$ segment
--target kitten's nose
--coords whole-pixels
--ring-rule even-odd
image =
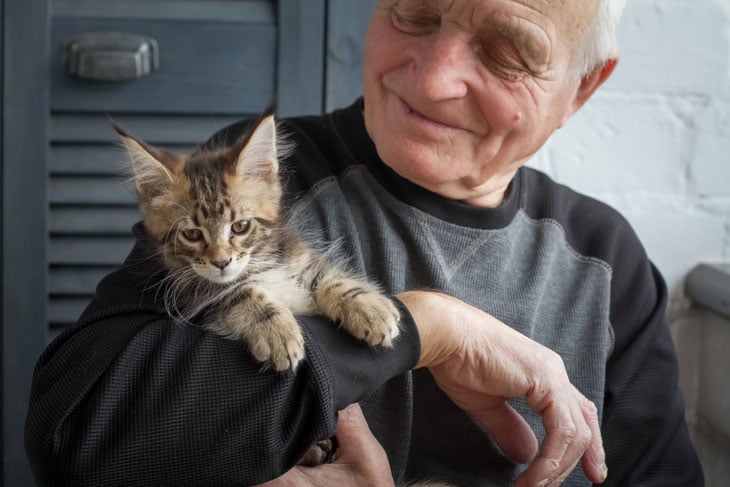
[[[222,270],[230,263],[232,259],[230,257],[227,259],[215,260],[211,260],[211,264],[218,268]]]

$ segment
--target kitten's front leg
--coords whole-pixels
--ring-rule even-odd
[[[243,287],[227,297],[218,314],[217,324],[211,325],[218,333],[230,339],[244,341],[256,360],[270,366],[276,371],[295,370],[304,356],[304,340],[301,328],[291,311],[287,308],[274,302],[262,292],[253,288]]]
[[[400,314],[392,301],[381,293],[376,287],[365,281],[357,279],[341,273],[333,273],[323,277],[318,283],[315,293],[315,299],[318,307],[328,318],[339,323],[341,327],[357,338],[362,340],[371,345],[378,345],[391,346],[393,340],[399,333]]]

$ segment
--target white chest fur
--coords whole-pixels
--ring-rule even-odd
[[[252,284],[267,295],[271,300],[281,304],[289,309],[295,314],[313,314],[315,310],[315,303],[309,290],[299,285],[293,280],[291,271],[285,267],[273,269],[257,274]]]

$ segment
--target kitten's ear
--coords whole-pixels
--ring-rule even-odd
[[[278,173],[277,140],[276,127],[276,122],[273,115],[267,115],[259,124],[251,135],[243,148],[237,158],[236,165],[236,171],[239,176],[259,179],[270,180],[276,177]]]
[[[121,142],[128,152],[132,165],[135,183],[137,190],[140,194],[152,198],[165,193],[173,182],[173,176],[166,166],[153,154],[154,150],[137,138],[118,125],[114,124],[114,128],[120,136]]]

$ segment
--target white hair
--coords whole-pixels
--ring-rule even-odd
[[[595,15],[574,55],[573,64],[573,72],[577,77],[581,77],[589,73],[595,68],[603,65],[608,61],[618,55],[617,28],[626,0],[598,0],[599,4]]]

